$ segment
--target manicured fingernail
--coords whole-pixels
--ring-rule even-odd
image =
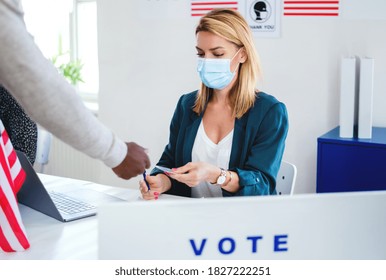
[[[155,200],[158,200],[158,196],[155,196]]]
[[[154,192],[154,195],[157,196],[160,194],[158,192]]]

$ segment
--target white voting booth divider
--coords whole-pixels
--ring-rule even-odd
[[[320,194],[309,194],[292,196],[225,198],[155,201],[105,205],[101,207],[98,214],[99,232],[99,259],[131,259],[135,260],[156,259],[189,259],[193,260],[210,259],[359,259],[386,259],[386,191],[371,192]]]

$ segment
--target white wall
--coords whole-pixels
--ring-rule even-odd
[[[100,119],[124,139],[137,142],[148,148],[153,166],[159,158],[168,139],[168,131],[169,123],[177,101],[180,95],[196,89],[199,81],[196,71],[196,62],[194,29],[198,18],[157,15],[151,10],[143,9],[144,0],[98,0],[98,29],[100,76]],[[261,57],[264,73],[263,90],[275,96],[286,104],[289,113],[290,127],[284,158],[298,166],[297,192],[314,192],[316,187],[316,163],[317,137],[337,126],[339,121],[339,61],[342,56],[350,55],[369,56],[375,59],[374,126],[386,126],[385,106],[386,102],[386,20],[347,20],[340,18],[282,18],[282,37],[275,39],[264,39],[256,38],[256,45]],[[127,182],[117,179],[108,168],[102,168],[101,176],[97,181],[111,185],[137,187],[138,183],[135,179]],[[153,3],[173,3],[173,1],[149,1]]]

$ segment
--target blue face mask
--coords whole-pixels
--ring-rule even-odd
[[[230,69],[231,62],[240,50],[230,59],[212,59],[198,58],[198,65],[197,70],[199,74],[202,81],[207,87],[220,90],[228,86],[234,77],[238,66],[232,73]]]

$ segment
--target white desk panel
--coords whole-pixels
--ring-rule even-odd
[[[7,253],[0,251],[0,260],[54,260],[56,259],[63,260],[67,259],[72,260],[93,260],[98,258],[98,221],[96,216],[89,217],[69,222],[64,223],[43,214],[23,205],[19,204],[21,215],[24,223],[30,243],[30,248],[23,252]],[[102,185],[84,181],[54,176],[39,174],[41,180],[47,189],[55,187],[59,184],[66,190],[74,189],[74,185],[107,193],[125,200],[129,202],[136,201],[142,201],[142,203],[156,203],[156,201],[145,201],[141,199],[139,190],[121,188]],[[161,195],[160,200],[177,199],[183,199],[182,197],[178,197],[167,195]]]

